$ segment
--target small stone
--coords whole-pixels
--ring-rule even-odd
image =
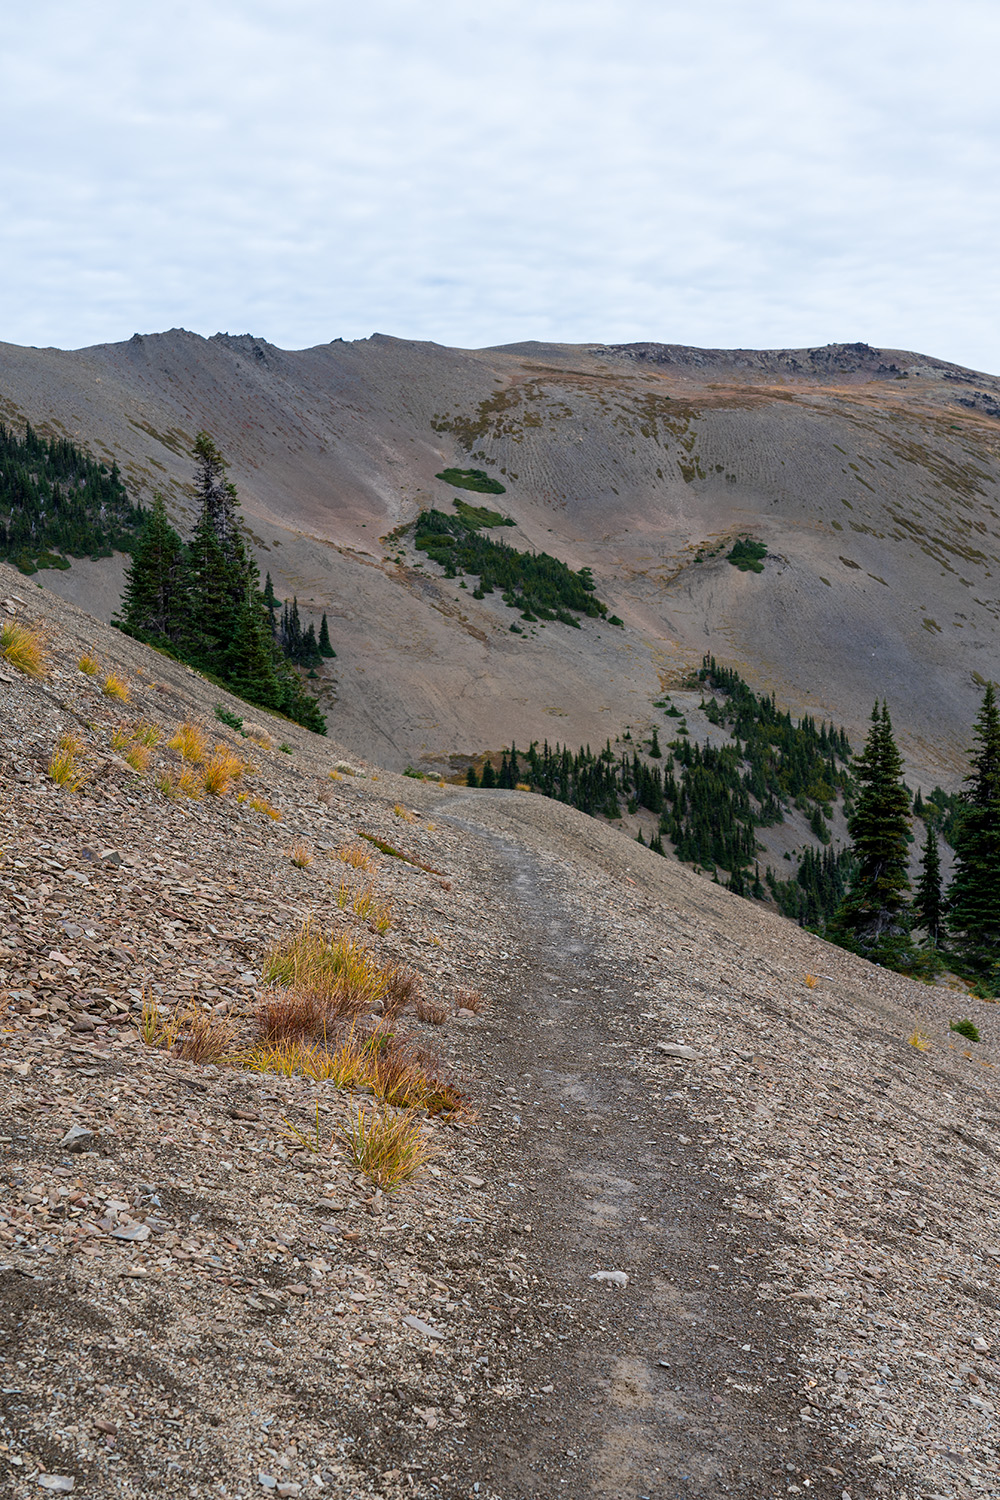
[[[420,1318],[413,1315],[406,1315],[402,1320],[404,1325],[433,1339],[444,1339],[446,1334],[430,1325]]]
[[[39,1474],[38,1483],[41,1488],[51,1492],[71,1492],[75,1486],[75,1479],[71,1476],[48,1474]]]
[[[82,1126],[74,1125],[59,1142],[59,1147],[72,1154],[85,1152],[93,1146],[95,1139],[94,1132]]]
[[[345,1206],[343,1202],[330,1198],[323,1198],[318,1200],[317,1207],[320,1209],[331,1212],[339,1212],[344,1210]]]
[[[292,1482],[278,1484],[276,1493],[280,1497],[291,1497],[299,1495],[301,1491],[301,1487],[298,1483]]]
[[[609,1283],[617,1286],[624,1287],[628,1285],[629,1277],[627,1273],[619,1270],[614,1270],[610,1271],[599,1271],[590,1275],[588,1279],[596,1281]]]
[[[663,1042],[657,1042],[656,1047],[658,1052],[665,1056],[677,1059],[688,1060],[700,1060],[700,1055],[694,1049],[686,1045]]]
[[[71,1028],[74,1033],[81,1034],[88,1034],[94,1032],[97,1028],[97,1023],[92,1017],[81,1015],[76,1019]]]
[[[126,1225],[120,1225],[110,1229],[111,1236],[117,1239],[129,1242],[142,1243],[150,1237],[151,1231],[145,1223],[130,1223]]]
[[[459,1007],[456,1011],[456,1016],[460,1019],[475,1019],[475,1012],[465,1007]]]
[[[276,1478],[263,1472],[258,1472],[258,1479],[261,1485],[267,1490],[275,1490],[277,1486],[277,1482]]]
[[[118,1430],[116,1424],[107,1420],[102,1418],[97,1418],[94,1423],[95,1428],[101,1433],[112,1436],[116,1436]]]

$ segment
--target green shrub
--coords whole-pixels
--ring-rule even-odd
[[[243,720],[232,712],[217,704],[214,711],[216,719],[236,731],[243,732]]]
[[[505,486],[481,469],[462,469],[450,468],[438,473],[435,477],[452,486],[482,493],[495,494],[505,493]]]
[[[737,540],[727,556],[727,561],[742,571],[763,572],[763,561],[767,554],[767,548],[765,544],[755,541],[748,537]]]
[[[950,1030],[961,1035],[970,1041],[978,1043],[980,1040],[980,1035],[978,1029],[972,1021],[968,1019],[961,1019],[963,1020],[950,1022]]]

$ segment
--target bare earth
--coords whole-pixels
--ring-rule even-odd
[[[473,792],[400,777],[226,697],[192,673],[45,595],[52,675],[41,684],[0,668],[0,1347],[0,1489],[17,1500],[53,1489],[93,1496],[586,1497],[963,1497],[996,1495],[999,1121],[996,1008],[872,968],[565,807],[527,794]],[[142,993],[242,1018],[253,1007],[265,945],[309,916],[419,970],[425,995],[448,1005],[470,984],[490,1001],[483,1016],[403,1024],[464,1080],[478,1115],[454,1125],[423,1122],[441,1155],[395,1195],[376,1193],[334,1138],[355,1102],[331,1085],[184,1063],[140,1040]],[[143,718],[170,730],[189,715],[254,762],[244,787],[282,812],[279,823],[228,796],[172,802],[110,750],[111,727]],[[367,880],[394,911],[388,933],[368,932],[335,899],[341,880]],[[90,780],[75,795],[56,788],[44,771],[60,731],[80,733]],[[366,830],[434,868],[432,872],[372,851],[378,868],[365,878],[337,857]],[[131,684],[127,705],[108,698],[75,665],[86,646]],[[44,596],[0,567],[0,618],[28,618]],[[213,718],[217,701],[271,734],[270,749],[241,739]],[[967,1045],[947,1024],[970,1010],[984,1041]],[[94,1133],[80,1153],[60,1144],[74,1123]],[[301,840],[314,862],[297,870],[288,851]],[[361,774],[328,777],[341,758]]]

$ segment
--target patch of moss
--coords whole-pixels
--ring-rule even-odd
[[[438,473],[435,477],[455,487],[490,494],[501,494],[506,492],[506,487],[483,470],[477,468],[465,469],[450,468]],[[486,524],[499,524],[497,522]]]

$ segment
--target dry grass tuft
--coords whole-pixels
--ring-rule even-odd
[[[474,1014],[479,1015],[488,1008],[488,1002],[481,992],[475,989],[461,989],[456,992],[454,1001],[456,1010],[462,1009],[470,1011]]]
[[[158,789],[170,800],[174,800],[178,794],[176,779],[170,771],[160,771],[155,778],[155,783]]]
[[[213,1015],[208,1015],[193,1008],[180,1018],[173,1050],[178,1058],[201,1064],[218,1064],[227,1060],[230,1056],[235,1035],[235,1029],[232,1023]]]
[[[89,676],[93,676],[97,675],[100,669],[100,664],[98,659],[92,649],[84,653],[78,661],[78,670],[85,675]]]
[[[83,742],[77,734],[65,733],[60,737],[57,747],[48,761],[47,772],[52,781],[72,792],[77,791],[85,781],[85,773],[78,760],[83,752]]]
[[[921,1052],[925,1052],[929,1050],[932,1044],[930,1039],[917,1028],[908,1039],[908,1044],[915,1049]]]
[[[264,749],[269,749],[273,748],[273,739],[265,730],[258,728],[244,729],[244,734],[247,739]]]
[[[380,900],[370,887],[366,886],[354,896],[351,905],[353,913],[373,930],[383,935],[390,929],[392,921],[392,913],[390,903]],[[340,902],[340,893],[338,890],[338,904],[345,904]]]
[[[151,757],[151,751],[147,746],[137,743],[133,743],[126,749],[123,758],[135,771],[142,773],[148,770]]]
[[[156,748],[161,738],[161,732],[160,727],[150,721],[139,720],[132,727],[132,737],[135,742],[150,748]]]
[[[208,755],[208,739],[202,728],[189,720],[180,725],[168,743],[169,747],[178,752],[182,759],[193,765],[201,765]]]
[[[231,789],[233,782],[243,776],[245,767],[242,760],[224,745],[215,745],[213,756],[204,766],[202,775],[205,791],[212,796],[223,796]]]
[[[339,781],[344,779],[341,773],[335,770],[331,770],[328,774],[329,780]]]
[[[416,822],[416,818],[411,811],[407,809],[403,804],[396,803],[393,810],[395,815],[405,822],[412,823]]]
[[[347,1124],[340,1132],[340,1137],[356,1166],[378,1187],[385,1191],[392,1191],[403,1181],[412,1176],[437,1153],[422,1134],[418,1121],[407,1113],[398,1114],[388,1111],[367,1110],[359,1105]]]
[[[241,802],[246,802],[248,806],[276,821],[280,821],[282,816],[279,810],[264,798],[260,796],[250,796],[241,792],[236,799]]]
[[[263,983],[279,985],[302,996],[313,997],[326,1019],[325,1025],[338,1016],[353,1014],[371,1008],[383,1000],[387,985],[387,973],[361,944],[349,938],[325,935],[309,921],[298,932],[272,946],[265,958],[263,969]]]
[[[144,993],[140,1026],[140,1035],[144,1043],[151,1048],[172,1048],[176,1039],[178,1025],[175,1017],[163,1013],[155,999]]]
[[[367,850],[357,845],[346,845],[336,852],[339,859],[353,868],[372,873],[376,868],[376,863]]]
[[[112,747],[115,751],[120,753],[125,751],[131,743],[131,736],[127,726],[119,724],[113,727],[110,737],[110,742]]]
[[[40,631],[27,627],[14,620],[0,625],[0,657],[22,674],[39,680],[47,675],[47,664],[43,638]]]
[[[804,981],[809,990],[817,987],[819,981],[816,976],[815,976],[810,973],[806,973]]]
[[[302,869],[306,869],[310,867],[313,862],[313,857],[306,846],[301,842],[294,845],[290,851],[289,856],[293,865],[297,868]]]
[[[204,783],[201,775],[197,770],[186,766],[174,778],[174,785],[177,793],[194,800],[200,799],[204,794]]]
[[[437,1001],[429,999],[421,999],[416,1002],[415,1009],[416,1015],[419,1020],[433,1025],[442,1025],[448,1018],[448,1011],[445,1005]]]
[[[123,702],[128,702],[130,695],[130,691],[128,683],[116,673],[109,673],[102,684],[101,690],[104,696]]]

